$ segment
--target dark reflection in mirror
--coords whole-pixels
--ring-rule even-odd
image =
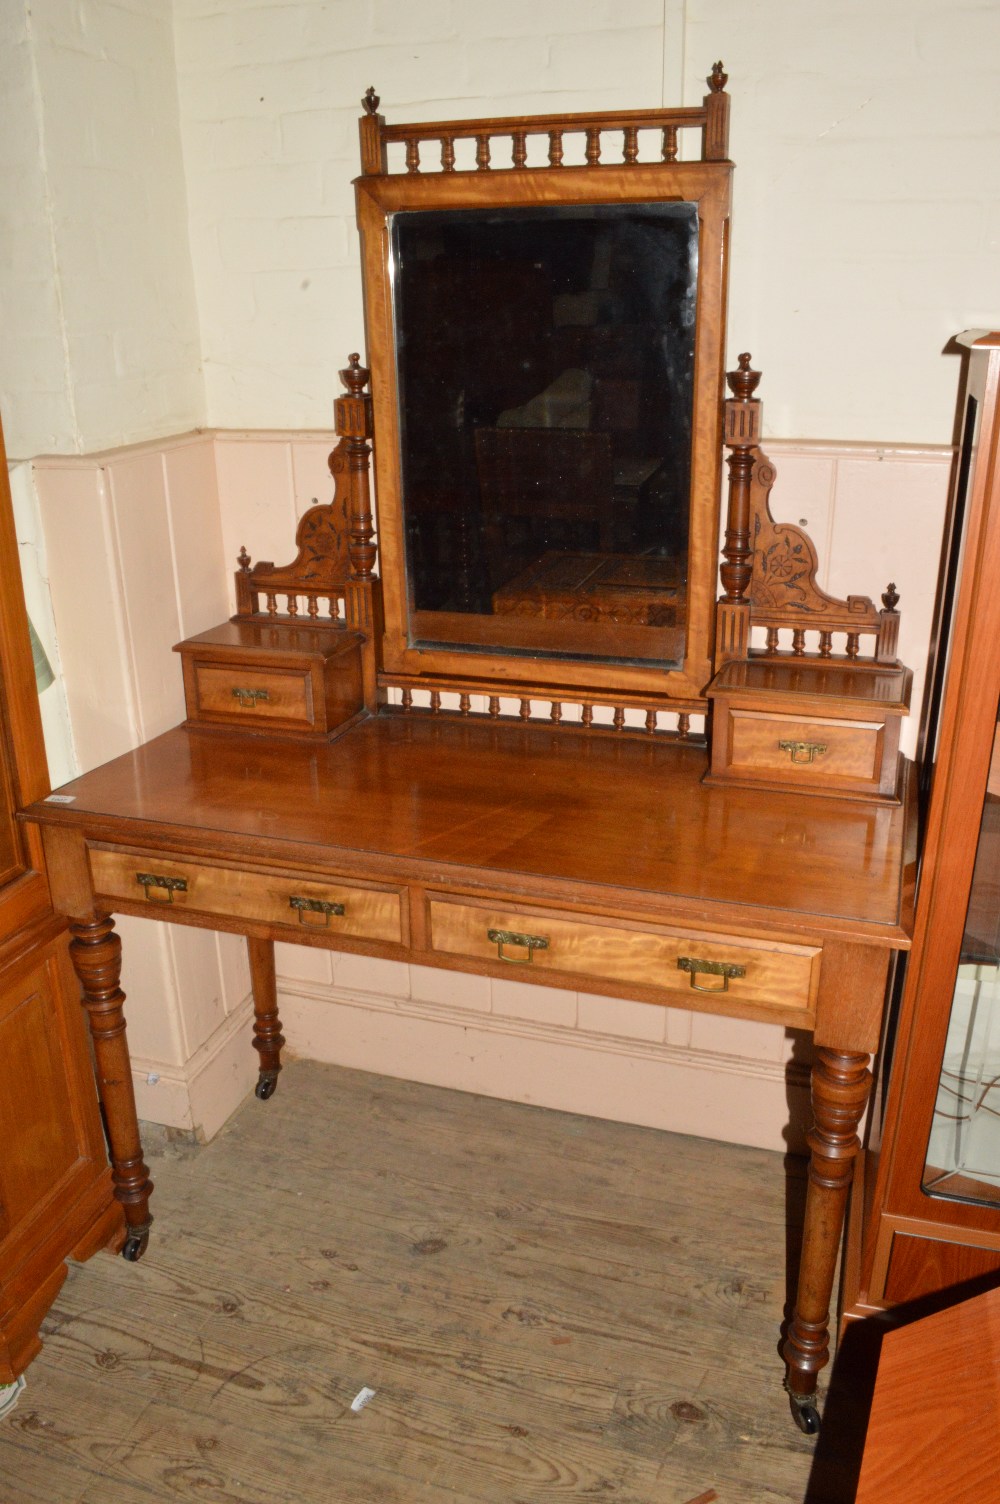
[[[401,470],[412,641],[673,663],[683,658],[685,620],[698,232],[697,207],[686,203],[398,213],[391,218],[392,270],[401,428]]]

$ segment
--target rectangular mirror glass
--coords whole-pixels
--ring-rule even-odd
[[[477,650],[487,643],[510,653],[678,666],[685,654],[699,229],[698,204],[674,201],[395,212],[389,218],[390,251],[406,579],[411,646]]]

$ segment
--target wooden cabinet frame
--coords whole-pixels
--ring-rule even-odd
[[[4,1064],[0,1111],[0,1385],[14,1381],[40,1349],[39,1327],[66,1276],[67,1257],[86,1258],[103,1246],[116,1251],[124,1242],[124,1216],[113,1192],[76,980],[69,962],[66,920],[53,913],[39,830],[14,821],[17,805],[46,797],[49,784],[3,442],[0,431],[0,796],[0,821],[7,860],[0,882],[0,1057]]]
[[[958,338],[966,359],[959,408],[964,430],[952,499],[951,573],[958,578],[952,600],[945,600],[938,626],[938,682],[944,685],[939,705],[932,706],[924,763],[929,795],[913,944],[892,1039],[892,1063],[884,1093],[884,1115],[859,1166],[859,1192],[854,1201],[844,1310],[852,1317],[929,1296],[1000,1270],[1000,1206],[975,1205],[924,1193],[921,1187],[972,881],[1000,702],[1000,597],[995,586],[1000,568],[1000,333],[972,333]]]

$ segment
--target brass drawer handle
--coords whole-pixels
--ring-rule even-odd
[[[708,993],[720,993],[727,992],[730,978],[743,978],[746,974],[746,966],[692,957],[682,956],[677,958],[677,968],[690,974],[690,985],[693,990]],[[697,982],[696,977],[700,973],[722,976],[722,985],[703,986]]]
[[[238,700],[241,708],[254,708],[258,702],[268,702],[270,697],[268,689],[262,688],[233,687],[231,691],[232,696]]]
[[[137,872],[134,879],[143,887],[145,898],[149,901],[155,903],[172,903],[174,892],[186,892],[188,885],[186,878],[166,876],[157,874]],[[165,896],[159,897],[155,896],[157,890],[164,890]]]
[[[510,964],[531,964],[535,950],[543,950],[549,947],[549,937],[538,936],[492,928],[488,928],[487,935],[489,941],[496,944],[499,959]],[[504,953],[505,944],[528,950],[525,957],[513,957]]]
[[[828,745],[816,742],[785,740],[779,740],[778,745],[779,750],[790,753],[790,762],[799,765],[811,764],[816,757],[820,757],[828,751]]]
[[[330,916],[342,917],[345,913],[345,904],[300,896],[290,896],[288,906],[297,911],[300,924],[316,927],[328,927]],[[322,916],[322,921],[307,918],[307,914]]]

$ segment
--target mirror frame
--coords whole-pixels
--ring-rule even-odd
[[[575,687],[639,697],[677,709],[704,709],[704,690],[712,674],[721,497],[722,404],[732,164],[726,158],[728,103],[720,64],[703,108],[608,115],[529,117],[390,126],[376,113],[378,100],[369,90],[361,123],[363,176],[355,180],[358,225],[361,237],[366,333],[373,405],[375,476],[384,620],[380,662],[386,679],[449,681],[486,690],[514,682],[567,693]],[[405,530],[390,239],[391,216],[398,212],[655,203],[695,204],[699,227],[692,417],[687,608],[684,658],[679,666],[622,663],[610,659],[512,655],[491,647],[414,646],[411,642],[406,577]],[[701,160],[638,161],[637,130],[662,129],[665,152],[676,154],[677,130],[698,127],[703,137]],[[588,165],[562,166],[563,134],[586,132]],[[549,165],[524,166],[524,140],[533,133],[549,136]],[[623,131],[625,161],[600,163],[600,131]],[[454,140],[476,138],[478,168],[454,169]],[[502,136],[514,142],[514,167],[492,168],[489,141]],[[421,170],[418,142],[442,142],[442,170]],[[406,142],[406,171],[389,171],[387,144]]]

